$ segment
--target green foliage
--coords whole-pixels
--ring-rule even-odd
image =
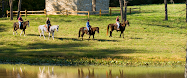
[[[37,10],[41,10],[45,9],[45,0],[22,0],[21,7],[22,12],[23,10],[27,10],[32,11],[32,10],[36,11]],[[18,4],[19,0],[15,0],[13,3],[15,4],[13,4],[14,8],[13,10],[17,10],[18,8]]]
[[[128,1],[128,5],[133,6],[133,5],[137,5],[150,4],[163,4],[164,2],[164,0],[126,0]],[[119,7],[119,0],[110,0],[109,6],[112,7]],[[173,0],[175,4],[176,3],[185,3],[185,0]],[[172,3],[170,1],[172,0],[167,0],[169,4],[170,3]]]

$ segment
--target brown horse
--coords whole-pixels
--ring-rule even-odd
[[[78,39],[80,36],[81,31],[82,32],[81,36],[83,41],[83,35],[86,34],[90,35],[89,36],[89,40],[90,38],[90,36],[93,35],[93,39],[94,39],[94,35],[96,30],[98,34],[99,32],[99,27],[92,27],[89,34],[88,33],[88,31],[86,27],[81,27],[79,30],[79,34]]]
[[[23,29],[21,30],[23,30],[20,35],[20,37],[23,31],[24,33],[24,37],[25,35],[25,31],[27,24],[29,28],[29,21],[24,21],[26,22],[23,22],[21,26],[20,27],[20,28],[19,27],[19,23],[18,22],[14,22],[13,26],[14,30],[13,29],[13,34],[14,36],[14,32],[15,30],[17,35],[17,29]]]
[[[113,30],[120,31],[121,31],[120,36],[120,38],[122,33],[123,35],[123,39],[124,37],[124,33],[123,32],[125,31],[126,23],[129,27],[130,26],[128,21],[126,21],[121,24],[120,22],[120,28],[119,26],[120,30],[117,30],[117,24],[109,24],[107,28],[107,34],[108,36],[108,31],[110,27],[110,36],[108,37],[112,37],[112,32]]]

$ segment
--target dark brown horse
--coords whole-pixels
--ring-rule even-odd
[[[90,36],[93,35],[93,39],[94,39],[94,35],[96,30],[99,34],[99,27],[92,27],[89,34],[88,33],[88,31],[86,27],[81,27],[79,30],[79,34],[78,39],[80,36],[81,31],[82,32],[81,36],[83,41],[83,35],[86,34],[90,35],[89,36],[89,40],[90,38]]]
[[[107,34],[108,36],[108,31],[110,27],[110,36],[108,37],[112,37],[112,31],[114,30],[122,32],[120,34],[120,38],[122,33],[123,35],[123,39],[124,37],[124,33],[123,32],[125,31],[126,25],[130,26],[129,22],[127,21],[126,21],[121,24],[120,22],[120,27],[119,25],[120,30],[117,30],[117,24],[109,24],[107,28]]]
[[[20,27],[20,28],[19,27],[19,23],[18,22],[14,22],[13,26],[14,30],[13,29],[13,34],[14,36],[14,32],[15,30],[17,35],[17,29],[23,29],[21,30],[23,30],[20,35],[21,35],[23,31],[24,33],[24,37],[25,35],[25,31],[27,24],[29,28],[29,21],[24,21],[26,22],[23,22],[21,26]]]

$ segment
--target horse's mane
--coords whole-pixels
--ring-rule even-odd
[[[100,28],[98,27],[94,27],[93,28],[92,27],[93,31],[97,31],[95,30]]]

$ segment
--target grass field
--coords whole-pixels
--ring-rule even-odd
[[[28,16],[26,19],[23,15],[22,18],[30,21],[30,27],[27,27],[26,32],[26,37],[19,35],[22,30],[18,30],[18,35],[13,35],[13,26],[12,28],[13,22],[18,22],[17,21],[15,16],[13,21],[6,18],[0,18],[0,63],[15,63],[38,64],[48,64],[71,65],[81,64],[86,65],[92,64],[103,65],[109,65],[113,64],[118,65],[136,65],[134,66],[143,65],[171,65],[176,64],[183,65],[185,64],[186,34],[187,24],[185,21],[185,4],[168,4],[168,21],[164,21],[164,4],[155,5],[155,4],[153,5],[127,6],[130,7],[141,7],[141,12],[133,12],[132,14],[128,14],[127,17],[130,23],[130,26],[127,26],[123,36],[126,38],[119,38],[120,32],[113,31],[113,37],[109,38],[106,34],[107,25],[111,23],[115,23],[115,19],[117,14],[111,16],[107,15],[100,16],[91,15],[89,19],[87,16],[60,16],[52,15],[48,16],[50,19],[52,25],[60,25],[59,32],[55,32],[55,40],[39,37],[38,26],[45,24],[46,18],[45,16]],[[84,35],[84,40],[78,39],[78,32],[79,28],[85,26],[88,19],[90,20],[90,25],[100,28],[100,33],[95,33],[95,40],[88,40],[88,35]],[[49,35],[45,32],[46,37]]]

